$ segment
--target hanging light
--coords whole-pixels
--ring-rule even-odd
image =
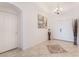
[[[63,8],[60,8],[59,4],[57,4],[57,6],[54,11],[54,13],[56,13],[58,15],[62,13]]]

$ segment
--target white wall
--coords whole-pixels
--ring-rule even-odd
[[[57,39],[69,41],[73,41],[73,33],[72,29],[73,31],[72,26],[72,21],[70,19],[61,17],[61,15],[59,18],[59,16],[55,18],[52,17],[50,21],[49,19],[50,23],[50,27],[52,32],[52,39]],[[62,29],[61,33],[60,30],[60,29]]]
[[[45,12],[44,12],[38,8],[39,7],[35,5],[37,4],[31,3],[10,3],[16,5],[18,7],[22,10],[22,18],[21,23],[22,27],[21,28],[22,30],[20,30],[24,33],[20,33],[24,35],[23,36],[21,40],[22,49],[26,49],[31,47],[43,41],[47,40],[47,29],[38,29],[38,24],[37,26],[38,22],[37,17],[38,13],[42,13],[42,14],[46,15]],[[23,28],[24,29],[22,29],[22,28]]]
[[[64,8],[67,10],[63,11],[62,10],[63,14],[61,15],[59,15],[59,16],[50,11],[48,11],[48,15],[40,8],[34,3],[10,3],[16,5],[18,7],[22,10],[22,16],[21,25],[22,25],[21,29],[22,33],[21,33],[23,36],[21,39],[22,48],[24,49],[29,48],[43,41],[47,40],[47,29],[38,29],[37,22],[38,24],[37,20],[37,16],[39,12],[40,13],[47,16],[48,18],[48,25],[51,29],[52,33],[52,40],[53,38],[67,41],[73,41],[74,38],[73,35],[72,23],[73,19],[78,18],[79,20],[79,15],[78,11],[79,13],[78,9],[79,11],[78,5],[71,4],[73,5],[71,6],[72,5],[67,5],[65,4]],[[60,32],[60,27],[62,30],[62,32]],[[78,36],[79,38],[79,35]],[[79,42],[79,39],[78,40]]]
[[[49,12],[49,21],[48,22],[52,32],[52,39],[60,39],[60,40],[71,41],[73,42],[74,39],[74,36],[73,36],[73,28],[72,28],[72,25],[73,23],[72,23],[74,19],[77,18],[79,20],[79,13],[78,12],[79,12],[79,8],[78,7],[79,7],[79,4],[78,5],[75,5],[75,4],[72,5],[72,4],[68,5],[65,4],[65,6],[63,5],[65,9],[68,9],[64,11],[62,11],[62,14],[61,15],[57,15],[55,13],[51,13],[51,16]],[[79,43],[79,30],[78,30],[78,43]],[[60,28],[62,29],[62,32],[60,32]],[[67,8],[67,7],[69,7]],[[65,7],[66,6],[66,7]],[[78,23],[79,23],[79,22]]]

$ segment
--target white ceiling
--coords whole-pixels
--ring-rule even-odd
[[[38,2],[40,3],[36,3],[40,8],[47,12],[51,12],[50,13],[54,11],[54,10],[57,6],[57,4],[62,8],[63,8],[64,13],[65,12],[70,10],[79,9],[79,2]]]

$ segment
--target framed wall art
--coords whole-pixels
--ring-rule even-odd
[[[38,28],[43,28],[41,29],[46,28],[47,28],[47,18],[45,16],[38,14]]]

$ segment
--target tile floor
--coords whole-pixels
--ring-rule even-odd
[[[17,49],[10,51],[0,54],[0,57],[78,57],[79,55],[79,46],[72,45],[74,44],[71,42],[62,41],[58,40],[52,40],[50,41],[45,41],[27,50],[23,51],[22,51],[18,49]],[[47,45],[49,44],[53,44],[51,45],[56,44],[57,44],[63,47],[67,52],[63,53],[53,53],[51,54],[48,50],[46,46]]]

